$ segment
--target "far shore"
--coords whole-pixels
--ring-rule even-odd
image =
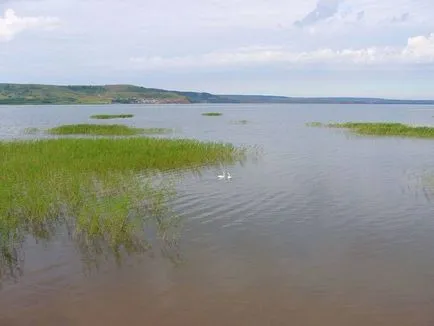
[[[434,105],[434,100],[399,99],[357,97],[294,97],[270,95],[234,95],[214,94],[202,92],[191,92],[150,88],[133,85],[55,85],[29,84],[18,84],[0,83],[0,105],[94,105],[127,104],[198,104],[202,103],[211,104],[322,104],[373,104],[377,105],[390,104],[423,105]]]

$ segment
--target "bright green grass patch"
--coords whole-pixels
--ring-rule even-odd
[[[393,123],[371,122],[367,123],[363,122],[349,122],[345,123],[334,123],[326,125],[327,127],[338,128],[345,128],[362,135],[390,136],[414,137],[419,138],[434,138],[434,127],[422,126],[413,126],[407,125],[400,123]]]
[[[57,127],[49,129],[47,133],[58,135],[113,135],[126,136],[137,135],[143,133],[144,129],[139,128],[135,128],[124,125],[114,124],[110,125],[88,124],[75,124],[73,125],[64,125]]]
[[[94,119],[109,119],[126,118],[131,118],[135,116],[132,114],[96,114],[98,115],[93,115],[89,118]]]
[[[111,253],[118,257],[124,252],[130,253],[141,252],[150,247],[144,233],[150,223],[155,226],[161,238],[168,239],[173,225],[177,223],[177,217],[169,210],[168,201],[174,193],[172,184],[165,182],[158,184],[151,178],[153,171],[171,172],[223,164],[231,164],[244,159],[245,152],[229,144],[200,142],[196,140],[141,138],[102,138],[98,139],[82,138],[69,138],[42,140],[0,142],[0,278],[14,270],[14,266],[19,262],[19,250],[27,234],[37,239],[50,239],[61,226],[67,226],[71,236],[84,256],[90,260],[101,254]]]
[[[205,113],[202,113],[203,116],[221,116],[224,114],[217,112],[209,112]]]

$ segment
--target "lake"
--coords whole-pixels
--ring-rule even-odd
[[[15,281],[3,282],[0,292],[0,326],[147,325],[352,325],[371,325],[410,326],[434,324],[434,205],[431,200],[430,179],[434,174],[434,140],[355,136],[343,130],[306,127],[307,122],[388,121],[434,125],[434,106],[380,105],[198,105],[33,106],[0,106],[0,138],[10,140],[50,136],[25,134],[26,127],[47,128],[70,123],[123,123],[134,126],[172,128],[171,136],[229,142],[239,145],[254,145],[261,149],[261,155],[256,159],[227,168],[234,178],[229,181],[216,179],[221,169],[207,169],[201,174],[187,174],[179,184],[173,207],[183,220],[177,252],[178,263],[161,254],[159,247],[139,257],[128,257],[121,266],[104,260],[97,268],[87,268],[74,246],[61,231],[53,241],[37,241],[29,238],[23,246],[23,274]],[[102,113],[133,113],[135,118],[122,120],[90,120],[89,115]],[[203,117],[201,112],[223,112],[222,117]]]

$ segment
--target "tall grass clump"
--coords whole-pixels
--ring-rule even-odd
[[[345,123],[336,123],[328,124],[327,127],[338,128],[343,128],[348,129],[358,134],[364,135],[387,136],[416,137],[414,138],[434,138],[434,127],[422,126],[412,126],[400,123],[367,122],[349,122]]]
[[[135,116],[132,114],[96,114],[98,115],[93,115],[89,117],[92,119],[114,119],[131,118]]]
[[[205,112],[207,113],[202,113],[202,116],[211,116],[213,117],[218,116],[222,116],[223,114],[219,112]]]
[[[99,135],[104,136],[111,135],[128,136],[135,135],[143,133],[144,130],[140,128],[135,128],[124,125],[114,124],[110,125],[88,124],[74,124],[72,125],[64,125],[57,127],[49,129],[48,133],[56,135]]]
[[[84,255],[91,258],[101,253],[109,253],[118,258],[123,252],[132,253],[144,251],[149,247],[145,233],[146,226],[150,224],[156,226],[160,238],[166,239],[170,238],[172,227],[177,221],[176,216],[171,212],[169,203],[174,187],[170,182],[155,183],[152,177],[153,172],[158,171],[169,173],[211,165],[228,164],[244,159],[244,151],[229,144],[215,143],[205,143],[193,140],[141,138],[101,138],[97,139],[83,138],[69,138],[23,141],[0,142],[0,276],[10,274],[19,264],[21,246],[26,236],[30,235],[37,239],[48,239],[61,227],[66,227],[72,237]]]

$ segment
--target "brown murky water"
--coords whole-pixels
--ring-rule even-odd
[[[15,282],[4,281],[0,290],[0,326],[195,325],[343,325],[434,326],[434,210],[429,194],[420,183],[425,174],[430,174],[434,165],[434,142],[425,140],[384,139],[356,137],[330,130],[305,128],[304,123],[311,121],[388,120],[423,123],[432,120],[430,111],[415,111],[405,106],[337,106],[213,106],[212,111],[221,110],[226,114],[220,119],[202,119],[199,113],[210,108],[202,106],[130,107],[127,111],[136,114],[135,125],[179,128],[183,136],[261,145],[265,152],[259,162],[228,168],[234,177],[231,182],[216,180],[217,171],[204,171],[203,175],[187,176],[180,185],[174,208],[184,219],[179,247],[180,263],[175,264],[160,255],[157,248],[144,256],[126,258],[121,267],[109,262],[102,262],[99,268],[85,269],[80,257],[62,233],[53,241],[40,244],[30,239],[26,244],[23,275]],[[126,111],[123,107],[80,108],[80,114],[72,114],[77,108],[64,108],[40,107],[33,118],[24,108],[9,109],[0,123],[0,135],[5,138],[19,135],[20,126],[29,127],[36,115],[40,120],[40,126],[85,120],[89,113]],[[246,125],[234,125],[229,122],[243,119],[250,120]]]

